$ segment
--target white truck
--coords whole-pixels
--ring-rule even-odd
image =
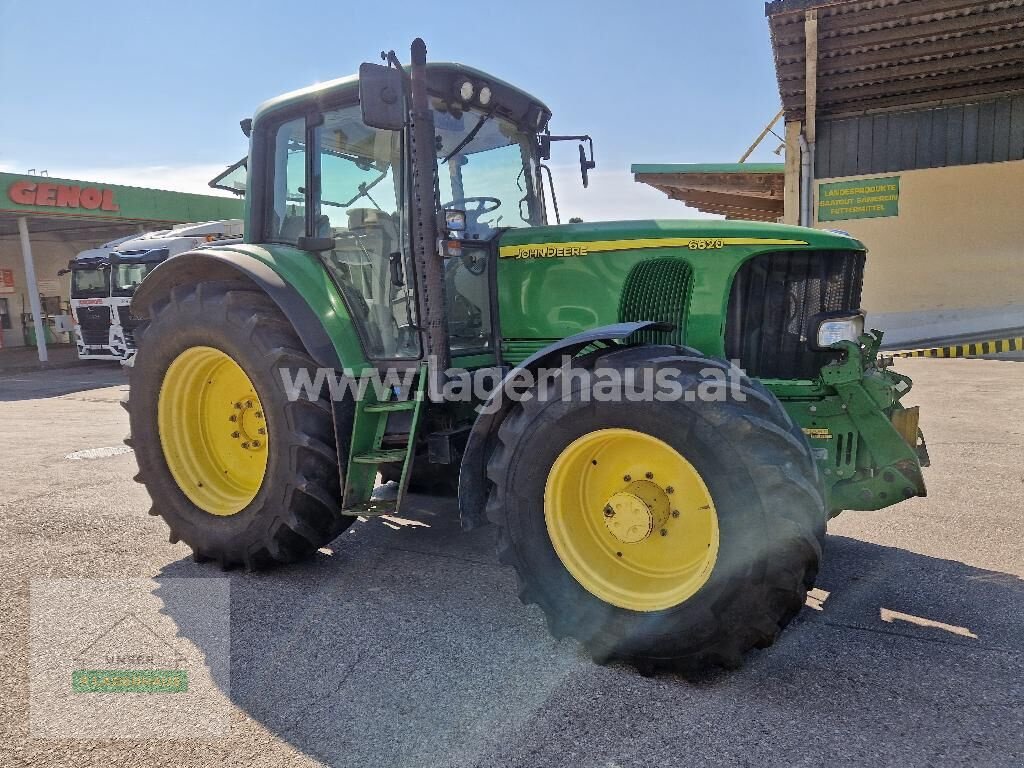
[[[131,365],[136,349],[134,333],[139,321],[130,315],[130,303],[136,289],[147,274],[160,263],[181,253],[212,243],[222,244],[226,241],[241,239],[243,232],[243,222],[239,219],[180,225],[168,230],[155,231],[121,243],[110,256],[110,304],[112,316],[111,347],[125,365]]]
[[[120,244],[138,236],[130,235],[79,253],[59,275],[70,272],[70,305],[74,322],[73,335],[80,359],[118,360],[120,355],[115,353],[111,345],[111,334],[112,318],[110,306],[110,253]]]
[[[183,224],[167,229],[126,237],[80,253],[69,265],[72,276],[72,306],[75,323],[75,337],[80,358],[118,360],[130,366],[136,350],[134,336],[138,321],[131,317],[129,307],[134,292],[149,271],[166,259],[209,243],[221,243],[242,238],[243,222],[239,219]]]

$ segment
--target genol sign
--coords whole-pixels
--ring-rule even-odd
[[[86,210],[100,210],[110,212],[118,212],[120,208],[115,198],[115,190],[108,188],[81,186],[21,180],[13,182],[8,188],[8,196],[11,201],[19,205],[40,206]]]

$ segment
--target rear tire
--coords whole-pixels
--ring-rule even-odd
[[[620,657],[648,670],[666,666],[686,673],[712,666],[735,668],[748,649],[771,645],[780,631],[799,612],[819,567],[827,517],[819,477],[807,442],[776,398],[744,376],[723,401],[680,398],[671,402],[599,401],[592,385],[575,380],[571,394],[561,398],[559,379],[545,381],[532,397],[517,404],[502,425],[487,470],[492,487],[487,507],[488,518],[497,525],[499,558],[518,572],[521,599],[541,607],[554,637],[573,636],[600,662]],[[593,505],[587,494],[602,482],[600,471],[614,474],[628,492],[622,466],[637,466],[635,443],[619,453],[596,446],[579,466],[579,521],[571,524],[569,544],[562,538],[559,555],[557,530],[572,510],[551,480],[567,455],[595,435],[640,436],[668,456],[679,455],[699,474],[717,520],[717,554],[699,577],[706,579],[687,598],[666,607],[652,603],[642,589],[612,605],[607,596],[636,576],[620,568],[636,550],[614,538],[600,503]],[[577,359],[575,367],[614,369],[624,376],[648,370],[678,383],[686,393],[712,378],[708,372],[728,370],[728,364],[680,347],[634,347]],[[591,580],[570,573],[590,550],[595,564]],[[662,573],[666,563],[646,561],[637,554],[643,572]],[[686,538],[661,540],[678,543],[680,553],[686,550]],[[611,543],[611,555],[601,549],[603,536]],[[671,520],[662,535],[677,536]],[[589,551],[587,537],[597,542]]]
[[[287,369],[294,376],[305,369],[313,381],[318,367],[305,350],[293,328],[270,298],[247,283],[209,282],[174,287],[168,299],[154,303],[130,375],[129,413],[133,446],[140,470],[136,480],[145,485],[154,503],[149,513],[163,517],[170,529],[170,540],[188,543],[197,560],[215,560],[225,567],[244,564],[249,570],[306,558],[349,526],[354,518],[341,516],[339,465],[347,463],[346,446],[336,446],[330,399],[322,390],[314,400],[304,396],[290,402],[279,369]],[[181,463],[167,452],[169,434],[161,435],[159,415],[161,396],[171,397],[163,387],[170,366],[190,351],[207,348],[224,354],[245,373],[265,414],[265,428],[266,467],[250,501],[236,512],[208,511],[192,500],[175,479],[169,461],[181,477]],[[342,435],[351,431],[351,402],[339,403]],[[178,428],[178,421],[167,422],[165,405],[165,433]],[[224,429],[234,428],[225,417]]]

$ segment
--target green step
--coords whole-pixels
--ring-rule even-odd
[[[397,449],[376,450],[361,454],[353,455],[352,462],[359,464],[376,464],[396,462],[405,460],[407,453],[407,449],[403,448]]]
[[[344,491],[342,505],[345,515],[376,516],[393,513],[399,509],[406,489],[428,376],[427,365],[421,364],[418,368],[414,385],[406,400],[361,401],[357,403],[349,446],[349,459],[343,483]],[[380,464],[396,464],[403,467],[396,501],[386,501],[373,498]],[[399,435],[388,435],[387,429],[391,414],[398,412],[409,412],[407,435],[402,436],[405,445],[399,447],[387,441],[398,439]]]
[[[406,400],[404,401],[397,401],[374,404],[365,406],[364,411],[368,413],[384,413],[408,411],[414,410],[416,406],[416,400]]]

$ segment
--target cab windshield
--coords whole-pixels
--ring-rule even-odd
[[[75,299],[84,298],[107,298],[109,291],[108,283],[109,271],[106,267],[91,269],[72,269],[71,278],[71,298]]]
[[[544,210],[538,189],[538,170],[534,135],[520,130],[515,124],[492,113],[456,110],[436,98],[432,103],[434,111],[440,197],[443,207],[465,210],[467,214],[467,235],[474,239],[489,239],[501,228],[544,225]]]

